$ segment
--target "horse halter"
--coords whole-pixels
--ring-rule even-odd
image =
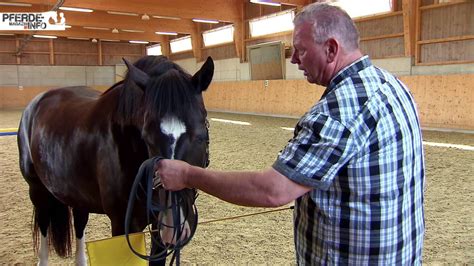
[[[209,148],[210,144],[210,137],[209,132],[210,124],[208,119],[206,117],[205,121],[206,133],[207,136],[206,141],[206,148],[205,161],[202,167],[205,168],[207,168],[210,164],[210,152]]]

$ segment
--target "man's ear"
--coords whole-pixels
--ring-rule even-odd
[[[329,38],[325,43],[325,50],[328,64],[333,62],[340,51],[340,46],[339,42],[335,39],[333,38]]]

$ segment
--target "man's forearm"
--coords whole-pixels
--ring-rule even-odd
[[[257,207],[278,207],[286,204],[302,194],[303,194],[311,189],[297,184],[283,176],[271,168],[262,172],[226,172],[207,170],[197,167],[192,166],[189,170],[189,177],[187,181],[187,186],[197,188],[209,194],[231,203],[239,205]]]
[[[226,172],[207,170],[197,167],[191,167],[188,180],[187,181],[189,187],[195,187],[209,194],[231,203],[244,206],[263,207],[273,207],[270,197],[271,192],[267,187],[264,182],[257,182],[264,178],[261,172]]]

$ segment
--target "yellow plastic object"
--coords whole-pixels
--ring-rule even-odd
[[[125,236],[116,236],[111,238],[88,242],[86,243],[89,262],[89,265],[93,266],[98,265],[133,265],[135,266],[148,265],[148,261],[142,259],[134,254],[130,249]],[[136,251],[141,254],[146,254],[145,235],[144,233],[129,234],[130,242],[134,249]]]

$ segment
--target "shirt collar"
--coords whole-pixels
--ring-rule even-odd
[[[372,65],[372,64],[367,54],[352,63],[341,70],[333,77],[328,86],[323,94],[322,98],[326,96],[329,92],[336,88],[338,84],[348,77]]]

